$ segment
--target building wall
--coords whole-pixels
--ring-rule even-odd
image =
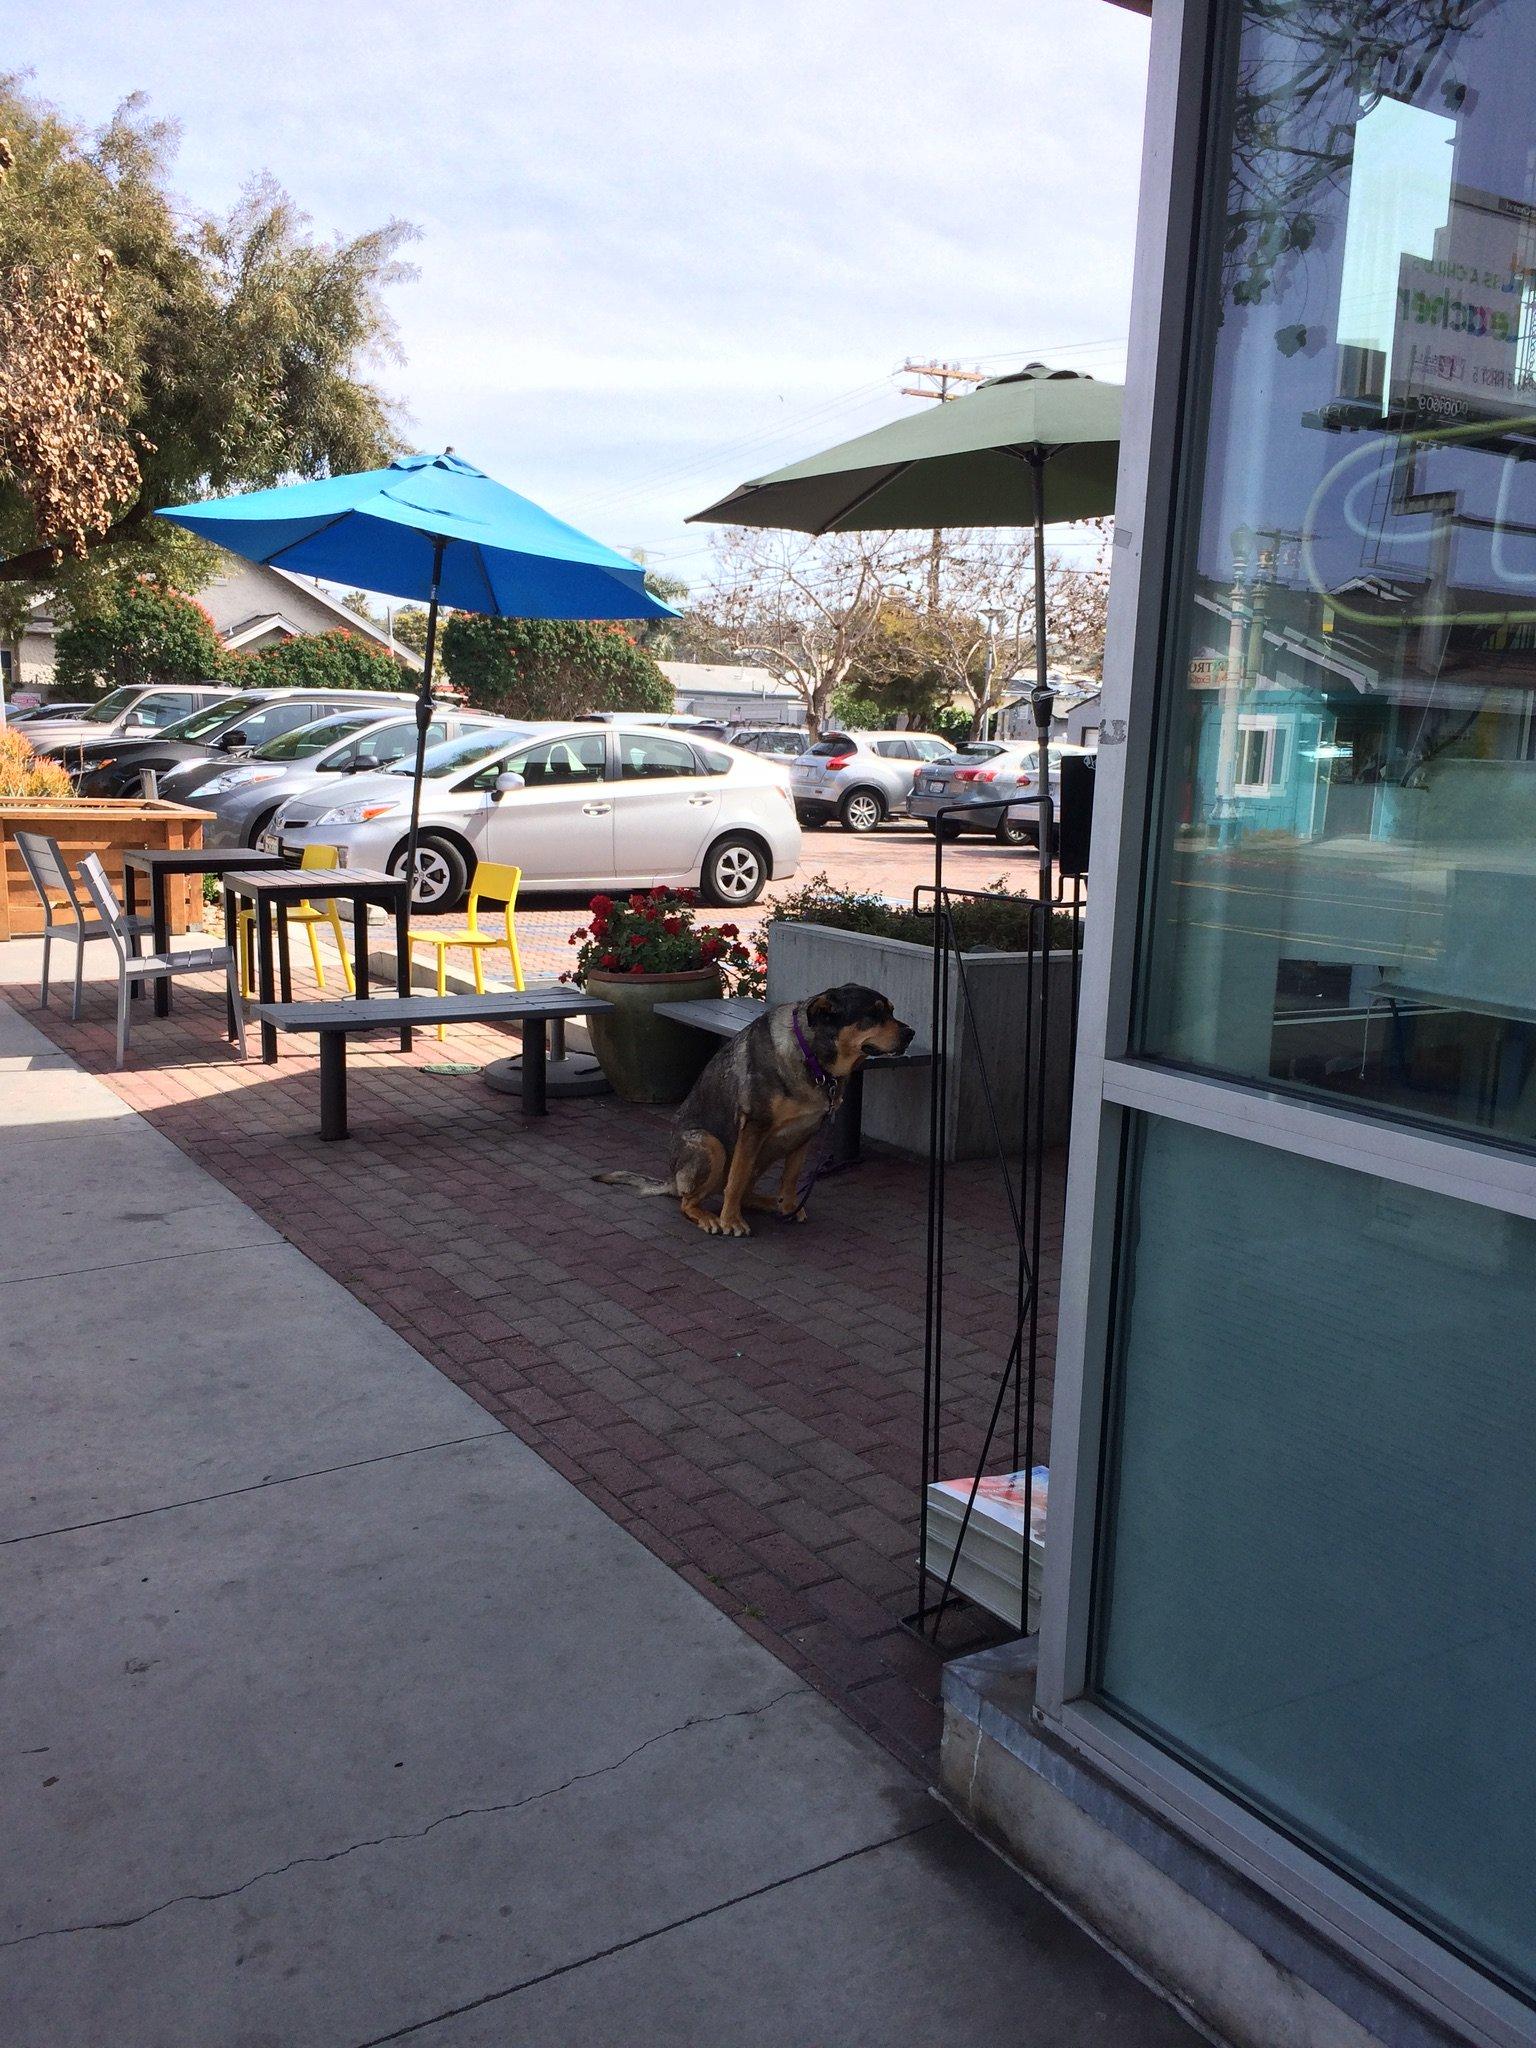
[[[1536,1433],[1536,783],[1524,646],[1536,613],[1536,496],[1520,438],[1536,408],[1536,211],[1527,189],[1536,118],[1536,20],[1518,0],[1483,0],[1458,27],[1403,7],[1365,76],[1321,9],[1234,0],[1162,0],[1156,15],[1102,727],[1061,1295],[1035,1732],[1204,1847],[1448,2037],[1493,2048],[1536,2042],[1536,1779],[1528,1768],[1536,1665],[1536,1508],[1526,1452]],[[1271,789],[1255,795],[1256,732],[1272,716],[1289,724]],[[1253,196],[1306,214],[1304,245],[1282,250]],[[1303,205],[1291,186],[1323,149],[1337,158]]]

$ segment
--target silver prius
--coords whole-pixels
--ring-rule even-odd
[[[204,827],[204,846],[222,848],[254,847],[276,811],[288,798],[315,791],[333,794],[350,786],[344,778],[373,773],[413,754],[416,740],[415,716],[386,715],[375,705],[329,715],[278,737],[241,760],[226,764],[203,761],[161,779],[161,793],[214,814]],[[428,749],[468,732],[484,732],[492,739],[506,729],[506,722],[487,715],[438,709],[427,729]]]
[[[521,868],[524,891],[689,886],[717,905],[744,908],[757,900],[768,882],[794,873],[802,841],[781,767],[693,734],[644,726],[634,724],[531,724],[447,740],[426,755],[413,905],[419,912],[446,909],[462,897],[480,858]],[[337,844],[349,865],[403,871],[410,812],[411,762],[288,799],[262,837],[263,849],[294,851],[316,842]]]

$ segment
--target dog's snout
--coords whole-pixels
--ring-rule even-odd
[[[898,1023],[898,1028],[900,1039],[899,1051],[905,1052],[912,1042],[915,1035],[914,1028],[903,1023]]]

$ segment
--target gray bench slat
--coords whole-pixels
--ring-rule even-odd
[[[683,1024],[725,1037],[733,1036],[763,1015],[772,1006],[758,999],[737,996],[717,999],[703,999],[655,1005],[656,1013]],[[905,1053],[872,1055],[865,1063],[865,1067],[929,1066],[932,1057],[930,1052],[909,1050]]]
[[[511,1021],[573,1017],[608,1012],[613,1006],[599,998],[559,991],[537,990],[516,994],[371,998],[303,1003],[256,1003],[251,1012],[259,1020],[284,1030],[361,1032],[410,1025],[478,1021]]]

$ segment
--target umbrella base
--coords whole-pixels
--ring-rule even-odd
[[[610,1086],[594,1057],[584,1054],[568,1053],[561,1058],[548,1060],[546,1067],[546,1093],[553,1097],[575,1098],[595,1096],[610,1092]],[[482,1070],[482,1080],[495,1092],[520,1096],[522,1089],[522,1057],[518,1055],[492,1062]]]

